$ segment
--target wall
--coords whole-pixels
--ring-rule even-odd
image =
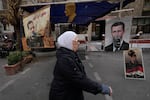
[[[2,0],[0,0],[0,10],[4,9],[3,8],[3,5]]]

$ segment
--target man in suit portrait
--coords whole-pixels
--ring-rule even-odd
[[[29,37],[27,37],[27,45],[30,47],[43,47],[44,46],[42,38],[42,35],[39,33],[35,32],[35,27],[33,21],[30,21],[27,23],[27,27],[29,31]]]
[[[113,51],[128,50],[129,48],[129,43],[127,43],[127,42],[123,40],[123,36],[125,32],[125,24],[124,23],[119,21],[120,22],[114,22],[116,23],[112,24],[111,29],[111,33],[113,40],[112,38],[113,42],[112,43],[105,47],[105,51]]]

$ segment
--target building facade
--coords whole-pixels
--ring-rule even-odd
[[[133,17],[142,16],[150,16],[150,0],[135,0],[135,2],[129,4],[125,7],[123,8],[126,9],[133,9],[133,10],[122,12],[121,11],[121,16],[135,16]],[[75,1],[73,2],[78,2],[93,1],[103,1],[101,0],[22,0],[22,4],[21,2],[22,5],[31,4],[43,3],[58,2],[66,2],[64,1],[68,2],[71,1],[71,2]],[[7,4],[8,0],[0,0],[0,15],[6,13],[7,13]],[[107,15],[113,16],[117,16],[120,14],[118,13],[111,13]],[[118,2],[121,0],[106,0],[112,3],[114,2]]]
[[[132,13],[133,16],[150,16],[150,0],[135,0],[135,2],[129,4],[124,8],[133,8],[134,10]],[[68,1],[74,2],[78,2],[93,1],[103,1],[101,0],[22,0],[22,3],[20,4],[32,4],[41,3],[56,2],[63,2],[65,1],[69,2]],[[9,1],[5,0],[0,0],[0,11],[4,9],[7,9],[7,2]],[[113,2],[118,2],[121,0],[106,0],[112,3]],[[127,12],[129,13],[125,13],[125,15],[131,15],[131,12]]]

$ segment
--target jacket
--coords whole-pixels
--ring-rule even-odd
[[[127,42],[123,41],[122,46],[121,44],[120,50],[128,50],[129,48],[129,44]],[[113,51],[113,43],[105,47],[105,51]]]
[[[53,74],[54,76],[53,80],[51,84],[51,87],[49,96],[49,100],[84,100],[83,94],[83,90],[94,94],[100,93],[102,91],[102,87],[101,87],[100,83],[93,81],[88,78],[84,69],[84,67],[76,52],[73,51],[62,47],[57,50],[56,55],[57,59]]]

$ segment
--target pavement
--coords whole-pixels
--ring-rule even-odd
[[[6,58],[0,58],[0,86],[5,83],[5,82],[9,80],[9,77],[7,76],[3,67],[3,65],[7,64],[7,62]]]
[[[4,68],[4,65],[7,64],[7,58],[6,57],[4,58],[0,58],[0,86],[7,82],[8,81],[18,76],[18,74],[19,76],[21,72],[19,72],[14,75],[7,75]],[[47,57],[55,55],[55,51],[50,51],[52,52],[43,52],[45,53],[38,52],[34,52],[38,58],[42,59],[43,57]],[[36,60],[36,58],[35,58],[33,62],[37,61]],[[0,88],[0,92],[2,89],[3,88]],[[29,65],[24,65],[27,66]],[[32,62],[31,61],[31,63],[32,63]]]
[[[79,49],[79,50],[82,49],[83,51],[83,49],[90,52],[91,51],[104,51],[102,47],[102,42],[100,41],[90,41],[92,42],[88,42],[84,44],[80,44]]]

